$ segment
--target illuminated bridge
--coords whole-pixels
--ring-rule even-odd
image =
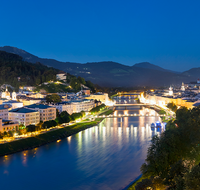
[[[157,114],[158,113],[152,114],[138,114],[134,113],[136,114],[122,114],[114,115],[116,114],[104,115],[94,116],[94,118],[114,118],[129,117],[159,117],[157,116],[162,117],[167,116],[165,114],[161,115]]]

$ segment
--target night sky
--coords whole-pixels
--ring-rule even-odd
[[[182,0],[145,0],[53,0],[6,0],[1,2],[0,9],[0,15],[1,19],[0,26],[0,46],[8,45],[20,48],[40,57],[45,58],[53,58],[62,61],[80,62],[81,63],[97,61],[115,61],[127,65],[132,65],[136,63],[147,61],[167,69],[181,71],[200,66],[200,0],[194,0],[190,1]]]

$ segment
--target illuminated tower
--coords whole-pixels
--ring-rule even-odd
[[[13,91],[12,96],[12,100],[16,100],[16,93],[17,92]]]
[[[170,85],[169,92],[169,96],[173,96],[173,90],[171,86]]]
[[[182,81],[181,91],[185,91],[185,87],[183,82]]]

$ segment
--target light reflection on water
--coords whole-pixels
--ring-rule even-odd
[[[161,132],[151,130],[151,123],[161,119],[158,117],[148,117],[144,116],[141,117],[107,118],[97,126],[92,127],[85,130],[60,141],[59,143],[53,143],[39,148],[10,155],[0,158],[0,168],[1,186],[7,189],[35,189],[55,189],[59,190],[72,189],[87,189],[91,190],[96,189],[121,189],[126,186],[140,174],[140,167],[146,156],[147,149],[152,136]],[[146,109],[140,110],[116,110],[117,114],[126,114],[141,113],[145,114],[150,113],[154,114],[154,111]],[[12,183],[8,182],[12,179]],[[21,181],[23,177],[23,183]]]

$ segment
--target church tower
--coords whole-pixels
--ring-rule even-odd
[[[183,82],[182,81],[181,91],[185,91],[185,87]]]
[[[16,92],[14,90],[12,93],[12,100],[16,100]]]
[[[173,90],[171,86],[170,85],[169,92],[169,96],[173,96]]]
[[[7,88],[7,85],[6,87],[6,91],[4,92],[2,92],[2,98],[5,98],[9,100],[10,98],[10,93]]]

